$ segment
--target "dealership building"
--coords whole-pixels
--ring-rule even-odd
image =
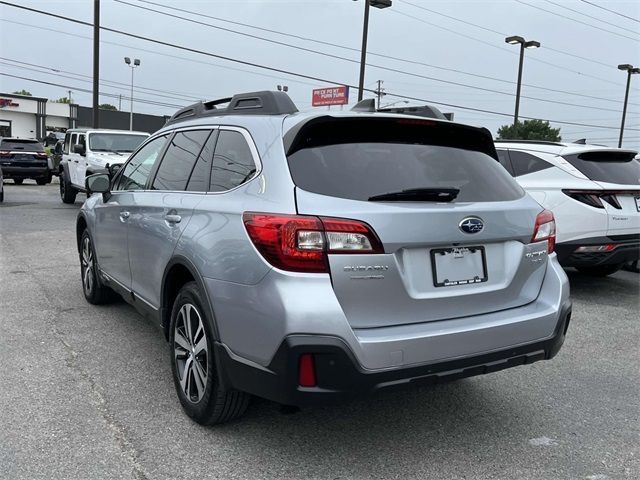
[[[0,137],[35,138],[41,140],[51,131],[64,131],[69,128],[92,128],[92,109],[75,104],[57,103],[42,97],[0,93]],[[129,130],[129,113],[120,111],[100,110],[100,128]],[[164,125],[169,117],[134,113],[133,124],[133,130],[153,133]]]

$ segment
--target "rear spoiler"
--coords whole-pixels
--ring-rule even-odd
[[[367,143],[410,143],[449,147],[482,152],[498,160],[491,132],[487,129],[446,121],[404,116],[379,115],[363,116],[358,115],[341,117],[324,115],[305,120],[295,125],[285,134],[283,139],[285,151],[288,156],[302,149],[328,145],[362,142]]]

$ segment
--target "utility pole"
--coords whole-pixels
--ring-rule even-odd
[[[122,94],[119,94],[119,99],[118,108],[119,112],[121,110]]]
[[[382,96],[384,96],[384,90],[381,85],[385,82],[382,80],[378,80],[377,83],[377,88],[376,92],[377,96],[377,109],[380,109]]]
[[[618,146],[618,148],[622,148],[622,145],[624,130],[628,99],[631,77],[632,74],[640,74],[640,68],[635,68],[629,64],[618,65],[618,70],[627,71],[627,78],[623,109],[620,131]]]
[[[100,39],[100,0],[94,0],[94,14],[93,37],[93,100],[92,104],[93,124],[93,128],[99,128],[99,61],[100,49],[99,45]]]
[[[72,90],[68,90],[68,99],[70,105],[72,102]]]

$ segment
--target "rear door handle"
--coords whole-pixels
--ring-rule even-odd
[[[168,223],[173,224],[180,223],[181,219],[181,216],[176,214],[166,214],[164,217],[165,221]]]
[[[119,215],[122,222],[126,221],[130,216],[130,212],[126,211],[121,211]]]

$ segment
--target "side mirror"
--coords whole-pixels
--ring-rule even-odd
[[[84,156],[86,152],[85,146],[84,146],[80,144],[75,144],[73,147],[73,152],[78,154]]]
[[[114,165],[110,165],[107,167],[110,175],[113,178],[118,172],[121,168],[122,168],[123,164],[112,164]]]
[[[63,146],[62,142],[57,142],[55,145],[54,150],[54,154],[59,155],[61,155],[63,151]]]
[[[86,177],[85,182],[85,186],[88,196],[94,193],[102,193],[104,197],[104,195],[110,193],[110,176],[106,173],[98,173]]]

